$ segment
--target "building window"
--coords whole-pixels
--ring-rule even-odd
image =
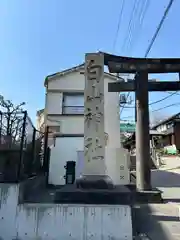
[[[82,93],[64,93],[63,96],[63,114],[68,114],[77,115],[75,114],[79,115],[83,115],[84,113],[84,94]]]

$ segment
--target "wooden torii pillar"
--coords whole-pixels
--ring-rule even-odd
[[[135,92],[136,96],[136,115],[137,119],[136,128],[136,186],[138,190],[142,191],[151,190],[151,174],[149,162],[150,162],[150,149],[149,126],[149,105],[148,92],[157,91],[161,92],[164,91],[175,91],[180,90],[180,81],[171,81],[165,82],[161,81],[153,82],[148,81],[148,73],[165,73],[180,72],[180,59],[154,59],[132,58],[121,57],[108,54],[104,53],[104,63],[108,66],[111,73],[135,73],[135,81],[129,82],[118,82],[109,83],[108,88],[108,92]]]

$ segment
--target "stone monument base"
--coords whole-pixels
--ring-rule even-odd
[[[86,189],[113,189],[114,187],[113,181],[112,180],[109,176],[105,175],[85,175],[76,180],[76,186],[77,188]]]
[[[97,205],[101,204],[110,205],[108,204],[116,205],[120,204],[121,205],[131,205],[132,203],[132,196],[131,192],[127,187],[123,186],[118,186],[112,189],[87,189],[77,188],[75,184],[71,185],[71,184],[67,185],[57,191],[56,192],[54,201],[55,203],[78,204],[93,204]]]

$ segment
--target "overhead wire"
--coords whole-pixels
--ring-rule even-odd
[[[169,95],[163,98],[153,102],[149,103],[149,107],[150,106],[154,104],[156,104],[165,100],[177,94],[178,93],[174,92]],[[135,106],[130,106],[128,107],[124,107],[127,108],[135,108]]]
[[[137,9],[138,6],[139,8],[139,3],[142,1],[138,0],[135,0],[134,2],[130,16],[130,18],[127,30],[126,35],[124,39],[124,40],[121,51],[123,51],[123,49],[124,49],[126,45],[128,40],[126,39],[129,39],[129,35],[131,34],[132,25],[133,21],[133,18],[136,17]],[[127,95],[127,99],[126,97],[127,101],[130,95],[130,91]],[[123,106],[120,110],[120,116],[123,110]],[[124,107],[126,104],[125,102]],[[143,1],[144,3],[144,0]],[[143,19],[144,21],[144,18]]]
[[[147,57],[156,39],[156,38],[158,35],[165,20],[171,8],[174,1],[175,0],[170,0],[169,3],[166,8],[162,18],[153,37],[148,48],[147,49],[145,55],[145,57]],[[168,96],[157,101],[153,103],[151,103],[151,105],[154,104],[158,103],[165,100],[170,97],[172,97],[172,96],[177,94],[179,92],[177,91],[173,93],[172,93]],[[157,110],[153,110],[150,112],[155,112],[163,109],[164,108]],[[174,105],[171,105],[168,107],[172,106]]]
[[[148,55],[153,46],[154,43],[156,39],[159,34],[160,31],[167,16],[169,12],[169,11],[171,8],[174,1],[175,0],[170,0],[168,5],[167,6],[161,19],[152,38],[150,43],[145,53],[144,57],[145,59]],[[121,110],[120,114],[122,114],[122,112],[125,106],[125,103],[123,108],[121,108]],[[130,94],[130,91],[127,95],[127,100]],[[155,104],[154,102],[153,104]]]
[[[147,49],[144,57],[146,58],[148,55],[158,35],[165,20],[169,12],[169,11],[171,8],[174,1],[175,0],[170,0],[168,6],[166,8],[162,18],[160,21],[160,23],[159,23],[154,35],[153,36],[151,41]]]
[[[150,106],[154,104],[156,104],[160,102],[164,101],[169,98],[177,94],[176,93],[175,91],[174,93],[172,93],[169,95],[163,98],[153,102],[149,103],[149,107]]]
[[[157,109],[152,110],[151,113],[163,110],[167,108],[175,106],[179,106],[180,105],[179,101],[178,103],[176,103],[168,105],[165,106]],[[126,116],[128,117],[121,118],[121,120],[130,118],[134,118],[134,116],[132,115],[130,116]],[[128,108],[128,107],[127,106],[127,108]]]
[[[133,21],[134,15],[136,12],[136,7],[140,1],[141,0],[134,0],[134,2],[132,10],[130,16],[130,18],[128,26],[124,40],[122,46],[121,51],[124,49],[126,45],[129,38],[129,37],[131,30]]]
[[[143,3],[140,8],[138,14],[139,17],[136,19],[136,23],[134,20],[133,28],[131,32],[131,35],[129,39],[129,44],[128,42],[127,47],[126,51],[131,53],[133,49],[137,42],[139,35],[140,37],[140,32],[142,28],[144,20],[144,18],[148,9],[150,2],[149,0],[144,0]]]
[[[176,106],[180,105],[180,103],[176,103],[168,105],[167,105],[161,108],[153,110],[150,112],[155,112],[166,109],[167,108],[174,106]]]
[[[118,22],[117,29],[114,40],[113,45],[113,49],[114,51],[117,41],[119,32],[122,20],[123,13],[125,2],[125,0],[122,0],[122,3],[119,16]]]

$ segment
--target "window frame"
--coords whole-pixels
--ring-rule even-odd
[[[72,96],[84,96],[84,92],[63,92],[62,108],[62,115],[66,115],[69,116],[67,115],[74,116],[82,116],[84,115],[84,111],[83,113],[79,112],[81,113],[75,112],[71,113],[67,113],[64,111],[66,107],[70,107],[74,108],[72,107],[79,108],[83,108],[84,110],[84,103],[83,106],[65,106],[65,97]]]

